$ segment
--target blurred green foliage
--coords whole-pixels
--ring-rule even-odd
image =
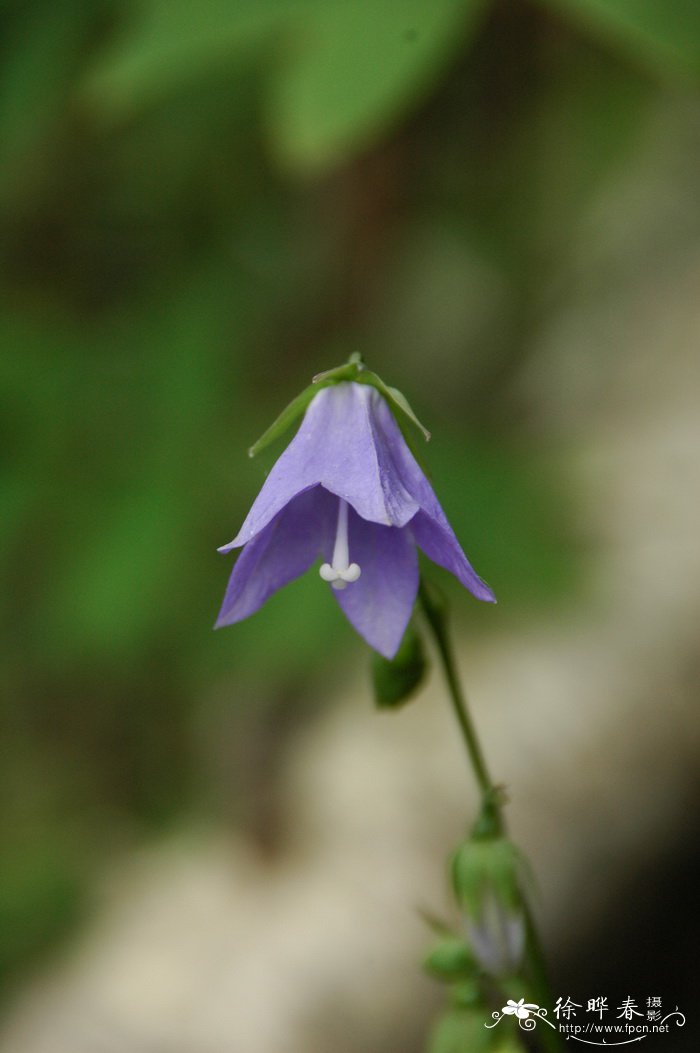
[[[276,451],[249,462],[245,450],[311,375],[361,349],[370,366],[404,390],[435,436],[425,455],[454,526],[509,619],[569,594],[580,552],[561,459],[541,442],[517,383],[539,323],[567,292],[566,274],[585,208],[612,173],[634,162],[640,138],[660,97],[695,95],[700,68],[700,9],[694,0],[500,0],[199,0],[7,0],[0,8],[0,329],[2,638],[0,881],[0,972],[11,976],[78,913],[91,861],[123,834],[219,801],[231,784],[244,797],[270,769],[231,782],[227,770],[251,726],[273,739],[294,725],[279,713],[343,649],[360,647],[319,582],[301,579],[235,631],[210,633],[230,566],[214,550],[234,534]],[[474,631],[496,621],[463,603]],[[232,745],[212,764],[213,741]]]

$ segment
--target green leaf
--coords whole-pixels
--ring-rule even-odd
[[[428,93],[455,52],[464,45],[485,0],[403,0],[355,0],[339,3],[326,2],[313,5],[275,67],[268,117],[272,145],[281,162],[299,172],[319,172],[340,163],[365,148]]]
[[[102,56],[85,84],[88,96],[107,112],[118,113],[151,104],[194,78],[206,75],[213,65],[227,66],[233,60],[244,58],[281,28],[307,4],[286,0],[197,0],[141,0],[133,22]]]
[[[548,6],[573,17],[582,24],[662,71],[700,76],[700,4],[695,0],[540,0]]]
[[[374,651],[372,655],[372,678],[376,705],[380,708],[395,708],[405,703],[414,693],[423,681],[427,667],[422,641],[414,626],[410,623],[405,633],[397,653],[393,659],[388,660]]]

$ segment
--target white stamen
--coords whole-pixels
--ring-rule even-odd
[[[339,509],[335,542],[331,564],[325,563],[321,566],[319,572],[322,579],[330,583],[333,588],[339,591],[344,589],[348,584],[356,581],[361,576],[361,567],[356,563],[348,563],[349,557],[348,530],[348,506],[346,501],[341,498],[339,502]]]

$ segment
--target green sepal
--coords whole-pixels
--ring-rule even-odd
[[[260,438],[249,448],[248,453],[249,457],[253,457],[286,431],[306,410],[308,406],[317,393],[317,389],[311,384],[292,400]]]
[[[372,385],[381,393],[393,410],[397,409],[419,430],[426,441],[430,440],[431,434],[419,420],[402,392],[385,384],[377,374],[369,371],[364,371],[356,378],[358,382]]]
[[[372,678],[375,702],[378,708],[389,709],[401,706],[411,697],[423,681],[427,668],[427,662],[421,637],[412,623],[409,623],[394,659],[388,660],[376,652],[372,652]]]
[[[360,375],[366,371],[361,355],[357,351],[350,356],[347,363],[322,372],[315,375],[312,379],[313,384],[319,386],[323,386],[328,383],[337,383],[345,381],[358,381]]]
[[[487,896],[493,896],[504,911],[518,911],[522,909],[522,878],[524,870],[523,857],[514,844],[504,837],[469,839],[460,845],[452,858],[451,869],[452,884],[457,901],[471,918],[476,919],[480,917]]]
[[[459,938],[452,936],[441,941],[430,953],[423,962],[424,969],[435,978],[449,982],[469,979],[478,974],[479,968],[468,946]]]
[[[384,397],[394,411],[399,410],[399,424],[404,416],[414,426],[419,430],[427,442],[431,437],[430,433],[419,420],[412,409],[408,401],[401,391],[388,385],[375,372],[367,370],[359,353],[353,353],[347,363],[339,367],[317,374],[313,379],[314,384],[323,385],[345,381],[352,381],[371,385]]]
[[[292,400],[273,423],[249,449],[248,454],[253,457],[285,432],[298,418],[302,416],[317,393],[322,388],[346,381],[369,384],[377,389],[394,411],[399,411],[399,425],[404,417],[421,432],[426,441],[430,439],[430,433],[419,421],[404,395],[397,389],[386,385],[378,375],[365,369],[360,353],[353,353],[345,364],[320,373],[314,376],[311,384]]]

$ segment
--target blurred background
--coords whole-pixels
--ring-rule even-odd
[[[314,573],[288,587],[246,624],[211,633],[232,562],[214,551],[234,535],[282,444],[249,461],[245,451],[310,377],[360,350],[371,368],[403,390],[434,436],[424,454],[443,504],[470,558],[500,599],[493,610],[452,589],[464,672],[494,768],[512,793],[511,826],[533,860],[557,996],[662,997],[689,1014],[697,953],[698,684],[700,386],[700,7],[692,0],[25,0],[0,4],[1,647],[0,996],[2,1053],[238,1052],[418,1053],[443,996],[416,965],[431,941],[416,907],[448,911],[442,864],[476,807],[439,681],[401,714],[373,714],[363,647]],[[663,1048],[695,1049],[692,1022]]]

